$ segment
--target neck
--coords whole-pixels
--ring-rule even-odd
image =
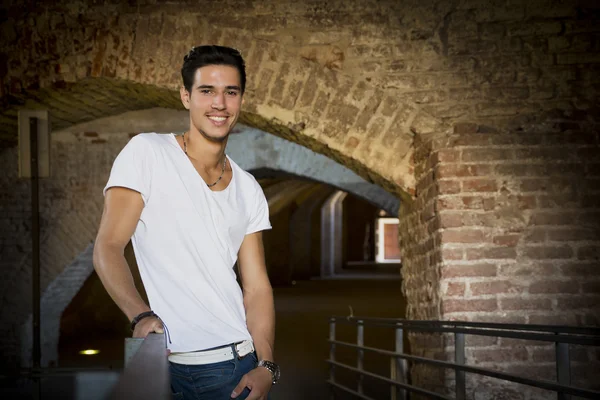
[[[221,166],[225,156],[225,151],[228,139],[227,137],[222,141],[214,141],[207,138],[201,133],[194,129],[191,129],[184,133],[184,138],[187,155],[208,168],[221,168]]]

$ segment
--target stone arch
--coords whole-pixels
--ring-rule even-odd
[[[275,170],[321,182],[333,186],[362,198],[395,215],[398,213],[400,199],[376,185],[365,180],[352,171],[329,158],[313,152],[307,148],[255,129],[245,128],[242,135],[234,135],[228,144],[228,152],[240,166],[250,172],[262,169]]]
[[[227,26],[210,26],[199,12],[187,6],[143,9],[115,5],[103,7],[87,6],[83,24],[70,12],[58,16],[52,12],[40,17],[33,29],[24,21],[7,24],[6,32],[14,32],[15,44],[4,49],[7,63],[14,67],[1,73],[2,138],[9,143],[15,143],[15,108],[24,106],[49,108],[57,128],[101,116],[154,106],[179,107],[176,92],[180,79],[178,75],[179,61],[188,50],[190,43],[218,43],[242,49],[247,61],[249,78],[246,99],[246,111],[242,118],[247,124],[306,146],[347,166],[361,176],[408,200],[415,191],[411,160],[414,133],[424,134],[443,131],[445,126],[414,103],[403,101],[394,90],[383,90],[365,80],[357,80],[334,70],[335,63],[320,63],[318,58],[289,53],[282,44],[255,38],[251,31]],[[45,57],[40,57],[27,43],[32,35],[51,50]],[[17,48],[30,52],[24,57],[18,57]]]
[[[126,113],[120,116],[109,117],[77,125],[55,133],[52,139],[53,148],[60,151],[56,158],[63,160],[53,167],[56,175],[44,184],[40,193],[50,193],[41,214],[51,216],[42,239],[42,247],[48,250],[42,252],[42,262],[46,270],[43,274],[51,280],[41,286],[46,287],[43,297],[42,310],[47,310],[46,315],[55,317],[43,319],[43,362],[47,363],[56,359],[60,319],[62,312],[82,286],[92,270],[90,244],[93,240],[101,214],[103,199],[101,194],[112,160],[128,140],[127,130],[136,132],[151,130],[152,125],[158,131],[183,131],[188,123],[187,112],[168,109],[152,109]],[[228,153],[243,168],[251,170],[273,169],[314,181],[319,181],[349,192],[387,210],[398,210],[400,198],[368,182],[353,172],[320,154],[315,153],[297,144],[252,128],[240,125],[232,136],[228,145]],[[82,164],[100,146],[107,146],[106,153],[95,160],[106,170],[102,173],[94,172],[99,166],[92,166],[89,171],[74,170],[70,172],[61,163]],[[31,351],[30,314],[25,321],[18,321],[19,329],[25,333],[21,345],[21,360],[27,361]],[[66,161],[63,152],[74,153],[72,160]],[[66,196],[69,189],[76,190],[79,195]],[[104,134],[99,124],[110,127]],[[289,158],[296,158],[301,161],[294,162]]]

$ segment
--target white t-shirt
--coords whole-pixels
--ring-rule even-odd
[[[268,205],[262,189],[253,176],[240,168],[236,163],[229,159],[233,174],[231,182],[225,190],[216,193],[209,189],[179,145],[173,134],[146,133],[137,135],[126,145],[114,162],[108,182],[104,190],[116,186],[129,188],[139,192],[145,204],[132,239],[135,255],[151,308],[163,320],[169,331],[172,343],[168,347],[174,352],[196,351],[250,339],[247,327],[242,292],[233,269],[241,245],[245,235],[270,228]]]

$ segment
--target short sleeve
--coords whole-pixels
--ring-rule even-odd
[[[109,179],[103,191],[104,196],[109,188],[114,187],[125,187],[136,191],[140,193],[145,205],[150,198],[151,178],[152,178],[154,154],[150,143],[141,134],[132,138],[119,154],[115,160],[112,167]]]
[[[252,210],[250,220],[248,227],[246,231],[246,235],[260,231],[265,230],[271,229],[271,225],[269,219],[269,209],[267,200],[262,189],[256,181],[256,189],[254,207]]]

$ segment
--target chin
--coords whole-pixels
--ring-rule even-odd
[[[207,139],[214,142],[221,142],[225,141],[228,137],[230,133],[230,130],[224,133],[219,133],[215,134],[213,133],[200,130],[200,133]]]

